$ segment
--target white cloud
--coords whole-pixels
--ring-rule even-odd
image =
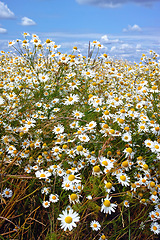
[[[15,16],[13,12],[9,9],[7,5],[6,5],[2,2],[0,0],[0,19],[11,19],[15,18]]]
[[[121,41],[118,39],[109,39],[107,35],[103,35],[100,40],[100,42],[102,42],[104,44],[119,43]]]
[[[136,47],[136,49],[141,49],[142,45],[141,47],[141,44],[137,44]]]
[[[112,46],[110,51],[113,52],[116,50],[116,46]]]
[[[123,29],[123,32],[140,32],[143,30],[136,24],[132,25],[134,26],[128,25],[128,27]]]
[[[21,20],[21,25],[25,26],[29,26],[36,25],[36,23],[31,19],[27,17],[23,17]]]
[[[105,7],[107,8],[111,8],[118,7],[122,5],[130,2],[131,3],[135,3],[139,5],[150,6],[154,3],[152,2],[156,2],[160,1],[160,0],[76,0],[77,3],[82,4],[94,5],[95,6],[105,8]]]
[[[7,32],[7,30],[3,28],[0,27],[0,34],[8,33]]]

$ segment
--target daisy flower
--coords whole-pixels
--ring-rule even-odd
[[[131,147],[129,147],[125,149],[124,149],[123,153],[124,152],[126,157],[131,157],[131,159],[134,155],[134,153]]]
[[[117,174],[116,177],[118,181],[118,182],[122,184],[122,186],[129,186],[130,185],[129,180],[130,182],[130,178],[124,173],[119,173],[121,174]]]
[[[102,199],[101,212],[103,212],[107,214],[109,214],[107,213],[111,214],[111,212],[115,212],[115,207],[116,209],[117,205],[110,202],[111,199],[112,198],[107,195],[108,196],[104,199]]]
[[[44,208],[48,208],[50,206],[50,202],[48,201],[43,201],[42,204]]]
[[[144,144],[146,145],[144,146],[151,148],[153,146],[153,142],[151,140],[147,139],[148,140],[145,140]]]
[[[63,181],[63,183],[66,187],[66,185],[72,186],[76,184],[80,184],[81,182],[80,177],[76,176],[78,175],[71,174],[70,175],[64,176]]]
[[[153,193],[150,197],[150,200],[154,203],[158,203],[159,201],[159,199],[157,195],[153,195]]]
[[[160,224],[157,223],[159,222],[153,222],[151,225],[150,230],[154,232],[154,234],[159,234],[160,232]]]
[[[55,108],[51,111],[56,112],[60,111],[60,108]]]
[[[122,140],[125,142],[130,142],[132,139],[131,134],[127,132],[128,133],[124,133],[122,136]]]
[[[74,128],[79,128],[79,122],[77,121],[72,122],[69,126],[71,126],[69,127],[73,129]]]
[[[36,171],[35,173],[36,177],[40,179],[46,179],[51,176],[51,173],[47,171],[44,171],[43,169],[39,171]]]
[[[125,199],[123,203],[125,207],[129,207],[129,202],[126,200]]]
[[[11,189],[7,188],[5,188],[2,193],[2,196],[8,198],[12,197],[13,192],[12,191]]]
[[[71,193],[73,194],[69,195],[69,199],[70,203],[76,204],[74,203],[79,203],[79,195],[75,193]]]
[[[72,208],[70,208],[69,211],[67,209],[62,211],[62,214],[59,215],[58,220],[62,221],[61,222],[61,228],[64,229],[65,232],[67,229],[70,231],[74,228],[72,227],[75,227],[77,226],[76,223],[79,222],[80,218],[77,212],[74,212]]]
[[[95,121],[92,121],[86,125],[86,128],[89,130],[93,129],[97,124]]]
[[[41,82],[45,82],[49,79],[48,75],[44,74],[39,73],[41,74],[39,74],[39,79]]]
[[[97,165],[95,165],[92,170],[92,174],[95,176],[101,176],[99,175],[103,174],[99,166]]]
[[[57,125],[59,126],[55,126],[53,130],[53,131],[55,134],[59,134],[64,132],[64,128],[63,125],[59,124]]]
[[[79,99],[78,95],[74,94],[70,94],[70,96],[68,96],[64,103],[64,105],[73,105],[74,103],[79,101]]]
[[[90,228],[91,226],[92,230],[97,231],[101,228],[101,226],[98,221],[94,220],[90,223]]]
[[[152,211],[149,213],[149,217],[150,217],[152,221],[156,221],[157,220],[157,216],[155,212],[156,211]]]
[[[44,187],[43,189],[42,187],[41,193],[47,195],[48,195],[51,189],[49,188],[51,187]]]
[[[157,124],[156,123],[152,129],[151,127],[151,130],[154,134],[159,135],[160,135],[160,126]]]
[[[59,201],[59,196],[56,194],[50,194],[49,199],[49,201],[55,203]]]
[[[160,152],[160,144],[156,141],[154,141],[151,147],[151,151],[156,153]]]
[[[111,170],[113,167],[113,162],[110,160],[104,157],[100,157],[99,160],[100,164],[106,168],[104,169]]]
[[[51,103],[53,105],[59,102],[59,100],[60,99],[56,98],[52,100]]]
[[[100,240],[107,240],[106,236],[103,234],[102,234],[99,239]]]
[[[79,119],[77,118],[81,118],[85,115],[81,112],[76,110],[75,111],[74,110],[72,114],[75,118]]]
[[[92,200],[92,196],[90,195],[89,195],[85,197],[89,200]]]
[[[60,154],[62,151],[62,149],[60,147],[56,146],[52,148],[52,152],[54,156],[55,154],[55,156]]]
[[[115,188],[113,187],[111,182],[106,182],[108,181],[104,180],[105,186],[104,187],[106,192],[109,193],[113,190],[114,192],[115,190]]]
[[[90,137],[89,139],[88,135],[84,134],[82,134],[78,136],[79,140],[83,142],[89,142],[90,141]]]

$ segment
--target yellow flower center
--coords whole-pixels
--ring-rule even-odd
[[[154,148],[159,149],[159,146],[157,145],[154,146],[156,147]]]
[[[150,187],[153,187],[151,188],[155,187],[155,182],[151,181],[153,182],[150,182]]]
[[[122,164],[123,167],[128,167],[128,161],[123,161]]]
[[[127,140],[128,140],[128,136],[125,136],[124,139]]]
[[[124,130],[129,131],[129,127],[125,127]]]
[[[69,175],[68,179],[69,181],[73,181],[75,178],[75,176],[71,174],[72,175]]]
[[[59,149],[55,148],[57,149],[54,149],[55,152],[59,152]]]
[[[148,165],[146,164],[144,164],[143,167],[144,170],[147,170],[148,169]]]
[[[6,191],[5,194],[8,195],[9,195],[9,191]]]
[[[106,110],[104,113],[105,115],[109,115],[109,111]]]
[[[132,153],[132,148],[128,148],[125,150],[129,153]]]
[[[71,97],[70,96],[68,100],[71,101],[74,99]]]
[[[103,128],[108,128],[108,126],[109,125],[105,124],[104,123]]]
[[[106,206],[104,207],[109,207],[110,205],[110,201],[108,200],[106,200],[102,203]]]
[[[70,197],[72,201],[76,200],[78,198],[77,195],[78,194],[71,194]]]
[[[77,147],[77,151],[82,151],[83,149],[84,148],[80,145],[78,146]]]
[[[103,165],[108,166],[108,162],[107,161],[103,161],[102,163]]]
[[[93,228],[94,226],[96,229],[97,225],[98,224],[93,224]]]
[[[155,226],[153,226],[153,230],[155,230],[156,232],[157,228],[156,226]]]
[[[94,166],[93,168],[94,172],[100,172],[100,167],[98,166]]]
[[[46,43],[50,43],[51,42],[49,38],[48,40],[47,38]]]
[[[120,178],[123,182],[124,181],[126,180],[126,176],[122,175],[121,174]]]
[[[157,88],[157,86],[152,86],[152,90],[156,90]]]
[[[124,120],[122,119],[117,120],[120,122],[118,123],[124,123]]]
[[[112,188],[112,184],[109,182],[107,182],[105,186],[106,186],[107,189],[111,189]]]
[[[42,173],[43,174],[40,174],[41,179],[42,178],[46,177],[46,175]]]
[[[115,132],[114,128],[113,130],[112,128],[110,131],[111,134],[114,134]]]
[[[72,222],[72,217],[68,216],[65,218],[65,222],[69,224]]]
[[[102,235],[101,238],[103,240],[107,239],[106,238],[105,235]]]

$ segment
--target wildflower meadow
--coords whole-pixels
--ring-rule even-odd
[[[113,59],[105,53],[101,53],[103,47],[97,40],[89,43],[88,52],[84,57],[75,45],[68,55],[60,52],[61,46],[47,38],[43,43],[36,34],[23,33],[23,40],[18,39],[9,42],[9,52],[1,51],[0,58],[0,180],[0,239],[43,240],[140,240],[159,239],[160,229],[160,100],[160,62],[158,54],[151,50],[147,55],[143,54],[139,64],[121,60]]]

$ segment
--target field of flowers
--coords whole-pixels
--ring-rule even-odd
[[[139,64],[118,60],[114,60],[105,54],[101,54],[101,44],[97,41],[90,42],[87,57],[83,56],[75,45],[70,54],[64,54],[60,52],[60,46],[48,39],[43,43],[36,34],[31,35],[24,33],[24,39],[9,42],[10,52],[1,51],[0,60],[0,180],[0,239],[49,240],[57,239],[80,240],[116,240],[121,239],[138,240],[157,239],[160,232],[160,110],[160,60],[155,52],[151,51],[148,57],[143,54]]]

